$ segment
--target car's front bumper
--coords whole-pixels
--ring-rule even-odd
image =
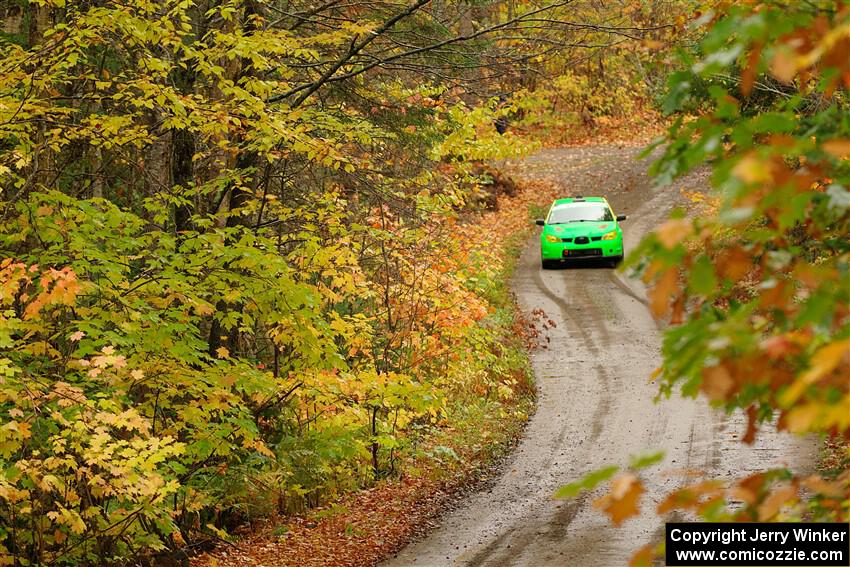
[[[553,243],[549,242],[544,239],[541,240],[541,255],[543,260],[562,260],[586,258],[602,258],[623,257],[623,248],[622,237],[611,240],[606,240],[592,241],[585,244],[581,244],[558,242]]]

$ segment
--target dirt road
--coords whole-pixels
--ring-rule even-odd
[[[526,566],[613,567],[627,564],[630,553],[664,530],[661,521],[649,512],[615,530],[592,505],[596,492],[572,501],[555,501],[551,497],[556,488],[602,466],[627,464],[629,456],[651,449],[665,449],[664,475],[655,475],[641,502],[650,511],[663,495],[683,483],[682,470],[701,469],[719,476],[738,474],[773,465],[814,462],[814,444],[779,434],[762,433],[753,447],[743,446],[738,440],[745,430],[741,416],[726,417],[707,408],[703,400],[674,399],[653,403],[658,387],[647,379],[660,362],[661,333],[646,308],[644,291],[638,283],[625,280],[610,269],[597,265],[541,271],[537,235],[529,243],[514,276],[513,288],[523,310],[542,308],[558,325],[549,332],[549,349],[539,349],[531,355],[538,389],[538,408],[522,441],[495,482],[459,504],[428,537],[403,549],[386,567],[417,566]],[[564,187],[565,194],[607,195],[616,213],[630,215],[623,224],[627,254],[648,230],[657,225],[680,198],[680,189],[706,184],[705,174],[692,176],[660,192],[652,190],[644,163],[637,162],[635,148],[598,147],[542,151],[516,165],[513,172],[517,177],[553,179]]]

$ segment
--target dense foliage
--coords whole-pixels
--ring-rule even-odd
[[[670,131],[672,142],[654,169],[663,181],[701,163],[712,162],[718,203],[712,217],[672,220],[659,228],[647,247],[651,260],[644,277],[658,281],[653,297],[656,314],[665,316],[671,308],[674,322],[684,322],[666,335],[663,380],[668,387],[680,382],[685,393],[701,391],[730,408],[746,408],[751,420],[745,440],[752,440],[758,422],[778,417],[778,427],[800,433],[814,431],[850,436],[850,383],[847,379],[850,359],[850,179],[846,89],[850,82],[850,64],[846,26],[850,13],[834,3],[802,4],[792,10],[780,3],[765,2],[731,9],[714,17],[690,70],[673,75],[667,105],[683,114]],[[671,266],[686,267],[684,282]]]
[[[850,475],[846,442],[850,435],[850,130],[847,93],[850,82],[850,11],[839,2],[719,2],[694,22],[702,41],[680,53],[683,69],[671,75],[663,105],[675,118],[666,138],[658,143],[668,142],[652,169],[662,184],[703,164],[711,165],[713,192],[702,196],[702,215],[677,214],[646,239],[631,263],[653,287],[649,298],[654,314],[672,323],[665,333],[663,366],[657,371],[662,394],[705,395],[715,406],[745,413],[748,424],[741,441],[751,444],[763,423],[798,434],[820,434],[836,454],[823,474],[804,477],[788,469],[764,471],[732,481],[705,477],[673,493],[657,507],[658,514],[686,514],[714,521],[847,520],[850,515]],[[612,491],[597,503],[618,523],[639,512],[642,484],[634,471],[653,462],[657,457],[639,461],[612,481]],[[617,473],[615,466],[562,489],[563,496],[595,485]],[[663,547],[646,547],[633,563],[648,566]]]
[[[569,67],[568,48],[589,50],[666,28],[644,19],[652,6],[613,19],[590,2],[313,2],[257,0],[42,0],[4,3],[0,72],[0,564],[99,564],[194,544],[258,513],[297,511],[394,472],[432,430],[473,409],[520,419],[517,399],[524,369],[509,302],[495,291],[505,258],[487,244],[487,233],[462,224],[457,212],[493,201],[480,190],[491,178],[477,163],[518,154],[529,146],[509,131],[499,135],[493,121],[519,118],[531,107],[526,98],[536,87],[522,82],[549,64],[557,75]]]

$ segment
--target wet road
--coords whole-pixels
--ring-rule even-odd
[[[663,532],[663,523],[652,511],[665,494],[684,483],[683,470],[699,469],[721,477],[776,465],[814,462],[816,448],[812,442],[763,431],[752,448],[738,442],[746,423],[740,415],[727,417],[707,407],[704,400],[671,399],[653,403],[658,387],[647,380],[660,362],[661,332],[646,307],[644,287],[599,264],[547,271],[540,268],[539,243],[535,234],[524,251],[511,285],[523,310],[543,309],[558,325],[549,331],[550,345],[531,354],[538,392],[538,406],[524,437],[495,482],[467,499],[443,518],[440,526],[423,540],[409,545],[383,567],[420,566],[529,566],[612,567],[626,564],[632,552]],[[607,195],[616,213],[630,215],[624,225],[626,253],[681,200],[680,189],[705,185],[705,173],[694,175],[660,191],[653,190],[645,174],[646,164],[635,161],[638,149],[609,147],[544,150],[516,165],[513,172],[516,177],[552,179],[564,187],[564,194]],[[646,513],[614,529],[592,504],[599,491],[568,501],[555,501],[551,496],[558,487],[606,465],[626,465],[630,456],[654,449],[665,449],[664,474],[651,475],[641,502]]]

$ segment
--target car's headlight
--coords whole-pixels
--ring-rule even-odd
[[[607,233],[602,236],[602,240],[614,240],[617,236],[617,231],[615,230]]]
[[[560,238],[551,234],[547,234],[545,239],[549,242],[554,243],[559,242],[562,240]]]

